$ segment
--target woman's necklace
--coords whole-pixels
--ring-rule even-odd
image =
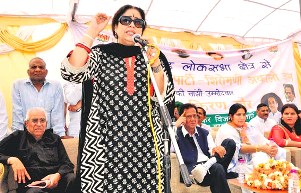
[[[135,56],[131,56],[133,57],[126,58],[124,59],[126,64],[127,74],[127,91],[129,95],[133,95],[134,91],[135,91],[134,80],[134,74],[135,60]]]

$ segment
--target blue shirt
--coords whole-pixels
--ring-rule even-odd
[[[63,91],[61,84],[57,81],[53,81],[45,80],[44,84],[40,91],[37,90],[29,79],[22,79],[14,82],[12,90],[13,114],[12,131],[20,130],[24,130],[24,121],[26,117],[27,110],[33,107],[40,107],[44,108],[47,113],[47,129],[52,128],[55,134],[62,136],[66,135],[65,134],[64,100]]]

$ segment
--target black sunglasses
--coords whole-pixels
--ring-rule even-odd
[[[128,26],[133,22],[134,22],[135,27],[140,28],[141,28],[145,27],[146,23],[143,19],[139,19],[137,18],[133,20],[130,16],[121,16],[118,21],[123,25]]]

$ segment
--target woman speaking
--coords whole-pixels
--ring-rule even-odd
[[[136,34],[142,35],[146,27],[145,14],[142,9],[129,5],[125,5],[116,12],[112,19],[112,32],[118,43],[113,43],[91,47],[95,37],[105,28],[111,18],[105,14],[97,14],[92,20],[86,33],[81,41],[62,63],[61,72],[63,79],[78,83],[93,79],[93,92],[90,110],[85,128],[81,128],[80,146],[81,152],[79,153],[80,159],[78,171],[81,183],[81,192],[87,193],[98,192],[135,192],[139,193],[164,192],[164,181],[162,159],[164,147],[162,140],[163,136],[161,125],[158,99],[153,91],[153,85],[148,75],[149,68],[141,51],[141,46],[136,46],[132,36]],[[174,88],[170,69],[167,60],[163,54],[153,45],[151,39],[146,39],[148,44],[146,52],[159,91],[165,105],[172,108],[174,101]],[[81,133],[85,133],[84,138]]]

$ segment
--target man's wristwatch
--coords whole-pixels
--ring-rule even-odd
[[[160,72],[162,70],[162,66],[160,65],[159,65],[155,67],[151,67],[153,72],[156,73]]]

